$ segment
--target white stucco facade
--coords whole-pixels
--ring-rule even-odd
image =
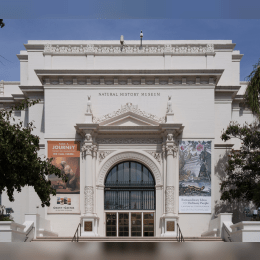
[[[48,156],[48,142],[54,141],[61,142],[80,141],[80,180],[79,213],[49,213],[48,208],[41,208],[39,199],[32,187],[25,187],[21,193],[15,195],[15,202],[9,202],[6,194],[2,194],[2,205],[14,208],[14,220],[18,223],[23,223],[25,214],[38,214],[50,222],[51,230],[61,236],[73,236],[78,224],[82,222],[82,234],[86,236],[106,236],[106,213],[129,213],[140,212],[143,220],[145,212],[152,212],[154,219],[154,237],[176,236],[176,226],[178,222],[184,236],[199,236],[208,229],[210,220],[214,217],[217,204],[220,198],[219,184],[220,168],[218,164],[230,148],[238,149],[240,145],[233,140],[225,143],[220,139],[221,131],[227,127],[230,121],[252,122],[253,118],[251,112],[239,106],[247,84],[240,81],[240,62],[243,55],[235,49],[235,44],[228,40],[202,41],[143,41],[143,48],[139,50],[139,41],[126,41],[127,47],[121,48],[119,41],[44,41],[29,41],[25,46],[26,50],[17,55],[21,65],[20,82],[0,82],[0,106],[6,108],[26,98],[33,99],[40,98],[41,102],[14,116],[25,123],[33,121],[36,128],[33,133],[40,137],[40,156]],[[108,210],[104,208],[104,197],[106,176],[115,165],[127,161],[137,162],[148,168],[154,177],[155,206],[154,210],[148,209]],[[180,191],[180,158],[179,153],[180,142],[208,142],[211,159],[210,179],[211,184],[210,209],[206,212],[180,213],[179,197]],[[84,232],[85,221],[92,223],[92,231]],[[167,227],[167,222],[174,222],[175,227],[171,229]]]

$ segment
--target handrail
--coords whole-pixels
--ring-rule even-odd
[[[226,226],[224,222],[223,225],[224,232],[226,232],[228,236],[227,237],[229,241],[229,242],[233,242],[231,238],[231,236],[230,232]]]
[[[31,226],[26,233],[26,237],[24,241],[25,242],[28,240],[29,236],[27,235],[29,235],[31,231],[35,229],[34,225],[31,225]]]
[[[184,238],[181,231],[179,224],[177,222],[177,235],[176,239],[177,237],[177,242],[185,242],[184,239]]]
[[[78,242],[79,238],[79,236],[81,236],[81,224],[80,222],[77,228],[73,238],[71,242]],[[80,235],[78,234],[79,232],[80,234]]]

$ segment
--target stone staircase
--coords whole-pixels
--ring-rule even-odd
[[[138,238],[120,237],[111,238],[113,237],[80,237],[78,242],[177,242],[177,238],[160,237]],[[72,237],[38,237],[35,239],[31,241],[33,242],[70,242],[72,241]],[[185,242],[225,242],[219,237],[184,237]]]

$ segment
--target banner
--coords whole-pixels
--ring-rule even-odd
[[[179,213],[211,213],[211,141],[181,141],[179,147]]]
[[[80,213],[80,142],[72,141],[48,141],[48,157],[53,158],[52,164],[61,170],[68,178],[67,183],[63,182],[62,179],[54,175],[50,175],[49,178],[51,182],[52,187],[56,189],[56,196],[52,196],[50,206],[48,209],[48,213]]]

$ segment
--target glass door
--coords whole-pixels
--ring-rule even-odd
[[[142,213],[131,213],[131,236],[133,237],[140,236],[141,238],[142,234]]]
[[[153,212],[147,213],[145,212],[143,215],[143,236],[154,236],[154,214]]]
[[[106,236],[115,236],[116,238],[117,234],[117,213],[106,213]]]
[[[119,218],[118,225],[119,231],[118,235],[120,236],[127,237],[129,236],[129,213],[119,213],[118,216],[119,214]]]

